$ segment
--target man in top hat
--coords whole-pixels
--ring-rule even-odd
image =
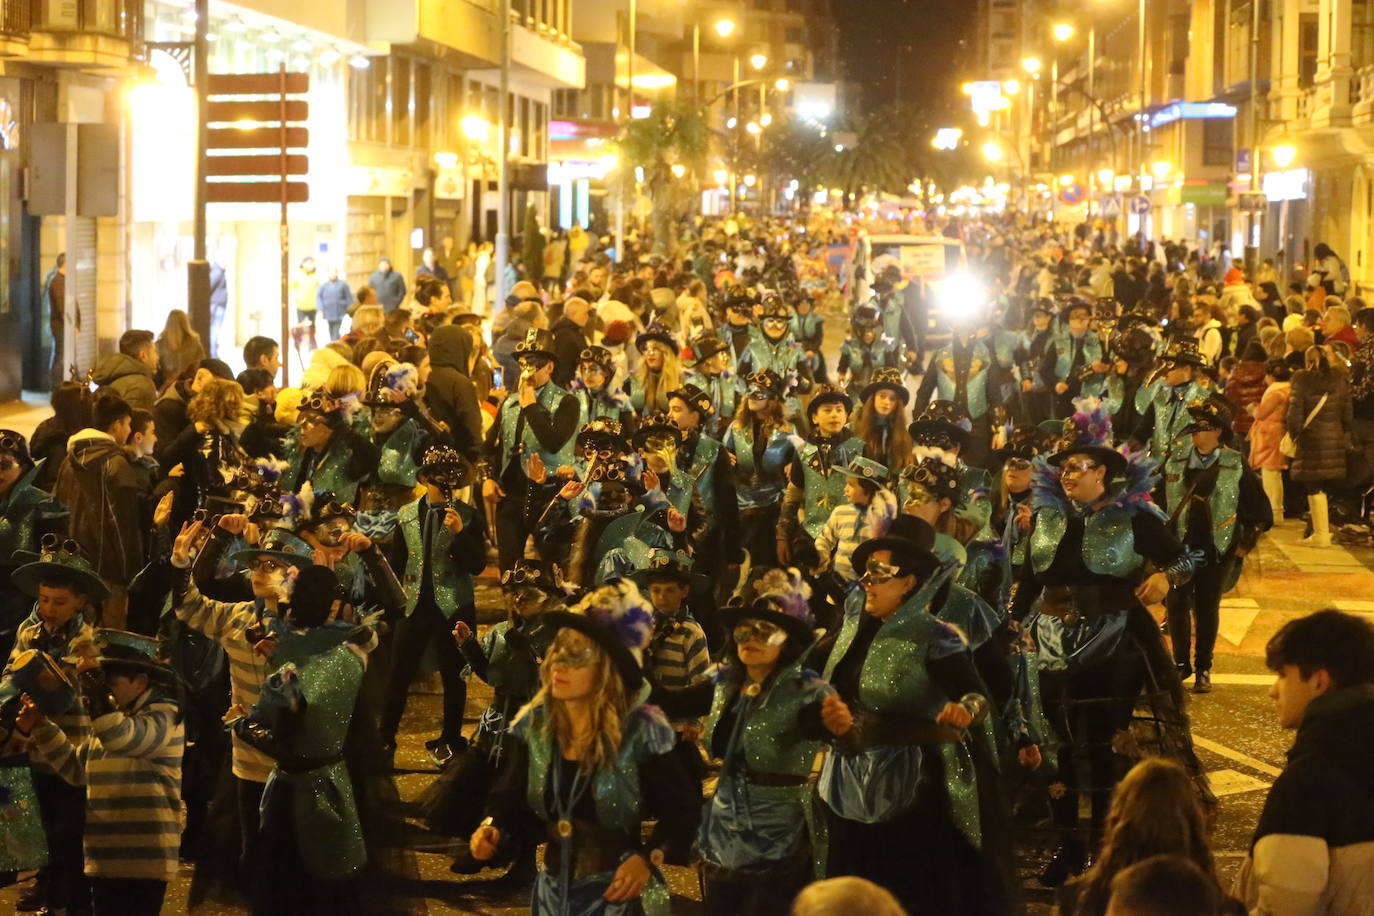
[[[727,290],[724,306],[725,314],[725,324],[722,330],[722,339],[728,345],[731,362],[737,365],[755,336],[759,333],[753,322],[754,318],[753,313],[755,302],[751,294],[744,287],[735,286]]]
[[[458,452],[449,446],[433,446],[426,452],[418,477],[427,490],[422,498],[404,507],[397,516],[401,537],[395,539],[392,556],[393,568],[403,570],[405,620],[398,628],[393,666],[378,724],[385,749],[394,753],[396,731],[405,709],[409,687],[428,648],[434,648],[445,693],[440,735],[425,744],[440,765],[464,742],[461,732],[466,693],[461,654],[449,635],[456,619],[476,628],[474,579],[486,566],[485,515],[455,497],[456,492],[471,482],[471,468]]]
[[[615,421],[623,428],[632,431],[635,416],[628,397],[620,388],[613,384],[616,371],[614,358],[609,350],[601,346],[585,346],[580,350],[576,370],[576,375],[570,389],[580,408],[578,423],[580,427],[599,419]]]
[[[291,464],[283,479],[283,490],[297,493],[307,481],[316,492],[331,493],[342,502],[356,503],[359,486],[379,464],[379,450],[373,443],[353,429],[351,419],[343,404],[320,390],[303,392],[299,411],[300,447],[291,457]]]
[[[1021,333],[1021,339],[1015,353],[1015,357],[1020,381],[1020,401],[1019,422],[1028,425],[1034,425],[1050,416],[1052,409],[1052,386],[1047,384],[1040,371],[1045,355],[1055,335],[1054,322],[1055,312],[1052,300],[1038,298],[1031,310],[1031,327]]]
[[[686,374],[685,381],[695,385],[710,396],[713,409],[713,416],[710,432],[718,437],[724,436],[726,429],[736,414],[742,394],[735,374],[731,369],[729,344],[712,333],[704,333],[691,342],[695,363],[693,369]]]
[[[969,313],[951,318],[951,342],[933,353],[916,395],[918,403],[928,403],[937,391],[939,400],[952,402],[971,421],[972,433],[964,460],[972,465],[981,466],[985,463],[987,446],[991,436],[990,410],[1001,400],[990,381],[997,369],[993,350],[986,341],[977,339],[974,334],[984,310],[971,303]]]
[[[551,334],[545,330],[532,328],[514,349],[521,371],[514,394],[503,401],[485,442],[486,460],[479,469],[483,474],[483,498],[494,507],[497,545],[502,569],[509,568],[524,553],[526,541],[551,498],[557,493],[558,484],[548,482],[558,468],[572,464],[574,440],[579,421],[580,408],[577,399],[551,381],[555,358]]]
[[[96,915],[156,916],[161,912],[168,882],[177,874],[180,833],[181,784],[184,731],[174,672],[159,659],[156,639],[122,631],[100,630],[94,634],[100,656],[82,662],[90,666],[81,675],[81,693],[90,718],[90,735],[77,739],[43,716],[36,705],[27,708],[20,725],[32,731],[32,752],[79,793],[85,786],[84,833],[85,868]]]
[[[864,441],[852,434],[848,424],[853,402],[842,390],[829,386],[819,386],[807,407],[808,419],[812,431],[787,468],[788,485],[784,494],[777,527],[777,558],[784,564],[816,565],[814,542],[834,508],[844,500],[844,489],[848,479],[839,471],[863,453]]]
[[[1111,367],[1106,363],[1102,339],[1092,328],[1093,309],[1088,300],[1073,296],[1060,311],[1061,329],[1054,335],[1041,360],[1039,371],[1042,382],[1053,395],[1052,417],[1063,418],[1073,413],[1073,401],[1083,393],[1085,384],[1100,383],[1102,377]]]
[[[92,644],[93,631],[86,619],[94,614],[92,603],[106,599],[109,590],[73,541],[61,541],[51,533],[41,541],[39,553],[22,555],[23,563],[13,573],[14,586],[34,600],[32,614],[20,625],[0,683],[0,701],[20,696],[20,663],[35,664],[39,652],[52,659],[70,688],[75,673],[62,659],[85,653]],[[48,865],[41,870],[31,898],[34,910],[46,905],[50,911],[62,910],[86,898],[88,891],[83,875],[84,791],[64,780],[54,768],[41,758],[33,760],[33,781],[49,849]],[[49,718],[73,744],[85,741],[90,733],[90,719],[75,690],[71,690],[63,713]]]
[[[275,668],[259,646],[267,636],[266,624],[285,611],[297,572],[311,565],[312,548],[286,528],[274,528],[262,533],[258,542],[232,554],[229,559],[247,571],[252,599],[227,603],[205,597],[191,572],[192,562],[201,547],[205,523],[197,519],[184,525],[173,544],[171,563],[175,570],[172,587],[173,610],[180,621],[223,647],[229,667],[231,701],[249,709],[257,701],[263,682]],[[246,857],[254,847],[258,821],[254,814],[258,810],[264,785],[273,767],[273,760],[234,735],[231,761],[241,816],[241,853]],[[225,540],[245,533],[249,520],[243,515],[226,515],[217,521],[210,537]]]
[[[896,341],[882,335],[881,317],[876,306],[862,305],[855,308],[851,318],[851,336],[841,345],[837,366],[837,379],[842,383],[847,382],[846,389],[852,393],[861,392],[872,380],[877,371],[882,368],[899,368],[899,347]]]
[[[802,347],[805,360],[809,369],[809,376],[816,382],[828,382],[828,372],[824,355],[822,351],[824,340],[824,316],[816,311],[816,301],[808,293],[802,292],[794,295],[792,299],[793,315],[791,322],[792,335]]]
[[[8,657],[18,627],[31,610],[34,599],[18,588],[13,579],[16,552],[36,552],[42,537],[49,533],[62,533],[65,529],[66,510],[48,493],[34,485],[35,478],[41,473],[44,462],[35,463],[31,458],[25,437],[14,430],[0,429],[0,657]]]
[[[1187,406],[1192,422],[1180,432],[1192,439],[1187,447],[1175,449],[1163,468],[1165,505],[1177,534],[1189,550],[1201,555],[1190,581],[1171,589],[1167,602],[1170,640],[1182,680],[1195,673],[1194,693],[1208,693],[1212,689],[1210,671],[1219,622],[1219,605],[1224,594],[1237,582],[1244,557],[1253,549],[1261,533],[1273,525],[1272,510],[1258,478],[1239,451],[1230,447],[1233,415],[1226,399],[1216,396]],[[1197,623],[1193,665],[1189,657],[1191,624],[1190,610]]]
[[[314,549],[314,561],[334,571],[346,599],[355,607],[366,605],[398,615],[406,604],[402,588],[380,545],[356,526],[358,514],[351,505],[334,500],[331,494],[318,494],[308,517],[298,521],[297,534]]]
[[[1161,466],[1167,464],[1175,450],[1188,448],[1183,430],[1193,421],[1187,405],[1208,398],[1209,392],[1198,382],[1204,363],[1195,338],[1181,338],[1171,341],[1162,357],[1156,377],[1162,372],[1162,379],[1153,378],[1146,382],[1137,398],[1138,409],[1144,403],[1141,418],[1129,438],[1147,446],[1152,458]],[[1141,396],[1148,397],[1148,402],[1141,402]]]
[[[1114,428],[1122,430],[1134,430],[1139,423],[1143,409],[1147,408],[1151,389],[1144,384],[1153,371],[1158,341],[1152,332],[1152,318],[1137,312],[1123,314],[1117,321],[1109,345],[1112,370],[1105,380],[1102,396],[1113,419]]]
[[[923,324],[913,323],[908,308],[911,299],[919,300],[915,303],[922,320],[925,316],[925,307],[916,294],[918,288],[903,278],[900,267],[889,263],[880,272],[873,285],[874,298],[872,302],[880,312],[882,332],[885,337],[899,344],[905,344],[905,361],[909,364],[917,362],[922,349],[922,341],[925,328]]]

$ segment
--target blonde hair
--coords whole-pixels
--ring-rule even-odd
[[[1305,327],[1297,327],[1288,331],[1285,336],[1285,342],[1289,352],[1304,352],[1315,344],[1315,338],[1311,330]]]
[[[571,631],[596,649],[595,678],[587,704],[589,710],[591,739],[581,750],[578,760],[581,767],[588,772],[596,772],[614,765],[620,749],[624,716],[628,710],[628,699],[624,687],[608,653],[596,642],[578,631],[565,628],[555,638],[555,642]],[[550,691],[554,652],[550,649],[540,666],[541,688],[516,717],[521,718],[537,707],[543,706],[548,712],[544,728],[554,737],[557,748],[571,747],[574,738],[572,723],[563,701],[554,698]]]
[[[331,370],[322,388],[325,393],[335,398],[341,398],[349,394],[361,395],[366,386],[366,378],[360,368],[351,364],[337,366]]]
[[[212,424],[218,421],[227,424],[237,423],[244,409],[244,391],[236,381],[213,378],[206,382],[199,392],[193,396],[187,407],[187,417],[191,422]]]
[[[842,876],[814,882],[803,889],[794,900],[791,912],[792,916],[906,916],[906,912],[890,891],[866,879],[855,876]]]
[[[287,387],[279,390],[275,406],[274,417],[277,422],[289,426],[294,426],[299,418],[299,409],[302,396],[302,389],[297,387]]]
[[[1310,372],[1327,372],[1338,365],[1338,361],[1330,346],[1323,345],[1314,345],[1308,347],[1304,353],[1304,368]]]
[[[634,376],[636,388],[644,392],[645,412],[666,411],[668,407],[668,393],[677,390],[681,387],[681,372],[677,352],[660,341],[648,341],[645,348],[645,356],[651,348],[663,353],[663,368],[656,373],[651,372],[645,360],[641,359]]]
[[[370,335],[381,329],[384,322],[384,315],[382,307],[377,305],[364,305],[357,308],[354,314],[351,325],[352,330],[364,335]]]

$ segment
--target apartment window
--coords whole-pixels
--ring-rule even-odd
[[[432,73],[430,65],[416,63],[414,70],[414,93],[413,102],[414,116],[415,146],[422,148],[432,148],[432,122]]]
[[[1201,121],[1203,129],[1203,155],[1202,162],[1204,166],[1227,166],[1232,164],[1234,152],[1233,146],[1234,120],[1229,118],[1206,118]]]
[[[788,44],[800,44],[804,43],[804,29],[797,27],[788,27],[785,32],[785,39]]]
[[[391,107],[390,111],[393,127],[392,144],[399,146],[409,146],[411,142],[412,116],[411,101],[411,61],[407,58],[394,55],[390,56],[391,66],[391,82],[390,91]]]
[[[1317,13],[1302,13],[1299,19],[1299,85],[1304,88],[1313,86],[1317,65],[1319,38],[1319,21]]]

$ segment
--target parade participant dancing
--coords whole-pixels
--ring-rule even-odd
[[[854,434],[864,441],[864,456],[888,468],[901,468],[910,462],[913,444],[907,427],[906,406],[910,399],[910,392],[903,382],[900,369],[883,368],[875,374],[872,382],[862,390],[861,403],[855,413]]]
[[[794,427],[782,416],[786,382],[774,372],[763,370],[744,379],[747,387],[743,405],[726,432],[724,444],[733,457],[735,482],[739,509],[739,538],[741,546],[748,552],[754,565],[759,568],[777,565],[776,534],[782,497],[787,484],[785,471],[792,458]]]

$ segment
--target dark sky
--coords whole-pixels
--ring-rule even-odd
[[[832,0],[840,31],[840,53],[850,80],[857,84],[864,105],[870,108],[898,101],[937,111],[959,103],[956,87],[962,76],[956,68],[967,54],[977,0]]]

